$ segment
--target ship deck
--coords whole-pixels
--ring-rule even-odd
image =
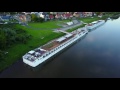
[[[62,38],[65,38],[63,37],[58,39],[60,40],[61,38],[62,40],[59,42],[56,40],[55,40],[52,42],[46,45],[41,47],[43,49],[49,51],[57,47],[63,43],[67,41],[73,37],[74,37],[75,34],[74,33],[71,37],[63,39]]]
[[[62,37],[52,41],[53,42],[50,42],[45,45],[30,51],[24,55],[24,58],[28,60],[33,62],[35,60],[40,57],[47,52],[57,47],[67,41],[74,37],[78,32],[78,34],[80,33],[85,30],[80,30],[82,31],[76,31],[76,32],[72,34],[70,33],[71,34],[66,34],[66,35]]]

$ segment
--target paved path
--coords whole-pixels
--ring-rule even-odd
[[[66,34],[70,34],[71,33],[61,30],[58,31],[61,32],[62,32]]]
[[[57,29],[52,29],[56,31],[59,30],[63,30],[64,31],[78,26],[82,25],[82,23],[77,23],[79,24],[72,25],[68,27],[61,28]]]

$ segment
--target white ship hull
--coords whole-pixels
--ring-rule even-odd
[[[104,20],[100,22],[91,26],[87,26],[87,29],[94,29],[105,23],[105,20]]]
[[[41,57],[32,62],[24,58],[24,55],[23,58],[23,62],[33,67],[35,67],[42,63],[43,62],[44,62],[49,59],[49,58],[53,56],[59,52],[67,47],[82,37],[89,32],[87,31],[83,33],[82,31],[80,34],[78,34],[69,40],[65,42],[57,47],[46,53],[46,55],[43,59],[43,57]]]

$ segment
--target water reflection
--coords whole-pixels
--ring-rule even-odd
[[[33,68],[25,64],[25,66],[29,69],[31,69],[32,71],[38,71],[41,70],[43,67],[45,67],[47,64],[51,63],[52,61],[55,60],[55,58],[61,55],[67,51],[69,49],[80,41],[82,41],[86,37],[86,35],[84,36],[75,42],[76,42],[57,54],[54,57],[52,57],[43,63],[41,64],[36,67]],[[80,54],[78,53],[78,55],[76,55],[76,58],[79,58]],[[77,56],[78,56],[78,57]],[[69,59],[69,58],[68,59]]]

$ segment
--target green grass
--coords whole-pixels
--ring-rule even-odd
[[[85,26],[85,24],[82,24],[82,25],[75,27],[71,29],[66,30],[67,32],[71,32],[77,30],[75,29],[81,28]]]
[[[80,18],[79,20],[83,21],[84,23],[88,23],[102,19],[105,19],[109,16],[107,15],[103,16],[102,18],[96,17],[91,18],[91,17]]]
[[[84,17],[86,18],[81,18],[79,19],[85,23],[89,23],[100,19],[99,17],[92,17],[94,18],[88,17]]]
[[[37,28],[52,28],[50,29],[56,28],[60,28],[61,26],[56,25],[59,24],[64,24],[65,22],[69,22],[71,20],[57,20],[53,21],[50,21],[42,23],[29,23],[29,27],[30,26]]]
[[[8,53],[5,57],[7,57],[2,61],[0,63],[0,71],[1,71],[7,67],[11,65],[16,61],[19,59],[26,53],[32,49],[34,49],[48,42],[49,42],[49,41],[62,36],[65,34],[61,33],[56,33],[51,30],[35,30],[22,26],[18,25],[15,27],[20,28],[21,28],[25,30],[30,34],[32,35],[32,39],[31,39],[26,43],[28,44],[16,44],[11,47],[5,51],[9,52]]]

